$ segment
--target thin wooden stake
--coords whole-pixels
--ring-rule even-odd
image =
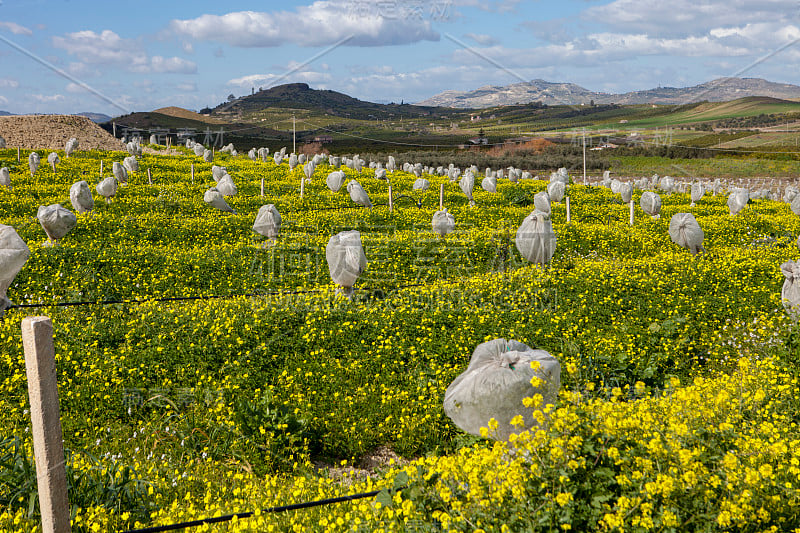
[[[100,165],[100,177],[102,180],[103,174],[103,160],[101,160]]]
[[[147,171],[148,177],[148,181],[150,186],[151,185],[152,187],[151,171],[150,167],[148,167]]]
[[[388,188],[389,196],[389,209],[391,213],[393,210],[393,204],[392,191],[392,187],[390,184]]]
[[[442,210],[443,208],[443,201],[444,187],[444,183],[440,184],[439,206],[439,210]]]
[[[71,531],[63,442],[58,396],[52,322],[47,316],[37,316],[24,318],[21,325],[31,411],[33,446],[36,468],[39,504],[41,512],[43,533],[66,533]]]
[[[17,162],[20,162],[20,148],[18,145],[17,150]]]
[[[264,179],[262,175],[260,186],[260,194],[263,199],[264,196]]]
[[[301,176],[301,180],[300,197],[302,198],[304,195],[304,188],[305,178]]]
[[[634,202],[631,200],[629,203],[629,225],[633,226],[634,224]]]
[[[566,199],[566,215],[567,223],[570,223],[571,221],[570,199],[568,196],[564,199]]]

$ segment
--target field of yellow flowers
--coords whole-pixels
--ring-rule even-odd
[[[736,217],[729,216],[725,196],[706,196],[692,208],[687,194],[663,195],[662,218],[653,220],[636,207],[636,224],[628,226],[628,206],[603,187],[569,186],[573,220],[567,224],[564,204],[553,204],[552,221],[558,240],[553,263],[544,269],[525,263],[514,246],[513,236],[546,181],[500,182],[496,195],[475,189],[475,208],[447,177],[430,176],[430,191],[411,191],[415,175],[399,171],[389,175],[395,198],[390,212],[387,182],[375,179],[373,170],[344,170],[364,186],[375,207],[355,207],[345,190],[332,194],[324,183],[331,168],[322,162],[300,198],[301,169],[217,153],[240,192],[227,200],[238,214],[221,213],[203,202],[203,192],[212,185],[211,164],[193,156],[145,155],[110,205],[96,195],[94,213],[78,215],[77,225],[57,246],[43,246],[47,238],[35,218],[38,206],[58,203],[70,209],[69,185],[87,179],[94,193],[102,160],[107,171],[127,155],[120,152],[79,152],[30,176],[26,153],[0,149],[0,167],[9,166],[14,190],[0,188],[0,223],[14,226],[32,253],[7,294],[15,304],[41,306],[7,310],[0,331],[0,531],[35,531],[39,526],[20,321],[37,313],[52,317],[74,531],[114,531],[172,523],[376,490],[378,497],[282,513],[267,513],[188,531],[785,531],[800,527],[800,392],[798,388],[800,333],[780,306],[781,262],[796,258],[800,220],[784,203],[755,199]],[[562,388],[556,406],[525,402],[544,425],[502,444],[468,436],[456,429],[441,410],[445,388],[464,370],[476,345],[500,336],[550,351],[562,364]],[[369,263],[351,300],[337,295],[327,270],[324,248],[333,233],[358,228]],[[672,213],[692,212],[705,232],[704,253],[694,257],[671,242],[667,230]],[[385,444],[405,460],[368,478],[332,475],[329,467],[358,464],[361,457]],[[251,230],[258,207],[273,202],[284,219],[280,238],[272,245]],[[442,240],[430,231],[441,182],[445,184],[444,204],[455,217],[457,230]],[[72,301],[93,305],[55,306]]]

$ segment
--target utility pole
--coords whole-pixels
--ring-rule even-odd
[[[292,117],[293,125],[293,153],[296,153],[296,131],[295,116],[293,113],[293,119]]]
[[[585,187],[587,183],[586,168],[586,154],[585,133],[585,129],[584,127],[582,133],[583,143],[582,141],[583,147],[583,177],[584,185]]]

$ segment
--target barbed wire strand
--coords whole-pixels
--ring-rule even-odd
[[[125,531],[124,533],[159,533],[167,531],[171,531],[204,525],[224,522],[239,519],[249,518],[253,517],[256,513],[251,511],[189,521],[168,525],[143,528]],[[260,513],[276,513],[304,509],[362,499],[376,496],[382,492],[379,490],[369,492],[301,503],[267,508],[261,510]],[[385,489],[390,493],[402,490],[403,487],[395,489]]]

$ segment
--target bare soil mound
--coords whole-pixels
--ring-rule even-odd
[[[216,123],[217,120],[186,109],[175,106],[171,106],[154,110],[153,113],[157,113],[178,118],[194,120],[210,123]]]
[[[63,150],[68,140],[74,136],[79,142],[79,150],[86,150],[94,149],[103,150],[125,150],[124,144],[86,117],[73,115],[20,115],[14,116],[0,117],[0,136],[4,137],[8,148],[19,147],[25,149],[42,149]]]

